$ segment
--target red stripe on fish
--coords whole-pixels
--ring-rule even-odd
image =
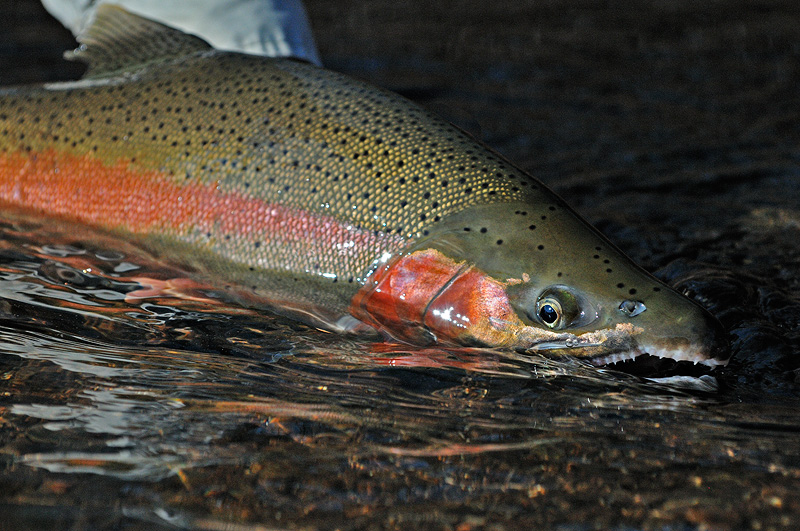
[[[400,236],[377,235],[326,216],[287,206],[274,204],[241,194],[220,190],[217,184],[179,183],[165,173],[135,168],[127,160],[108,165],[90,155],[78,156],[50,149],[43,152],[0,154],[0,200],[110,229],[120,229],[139,234],[161,234],[186,235],[193,231],[220,236],[229,235],[258,238],[267,247],[273,239],[284,245],[313,245],[322,243],[340,257],[352,256],[366,248],[385,249],[402,244]]]

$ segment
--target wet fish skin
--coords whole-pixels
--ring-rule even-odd
[[[724,331],[703,309],[641,270],[543,185],[461,131],[397,95],[305,63],[215,51],[200,40],[106,5],[101,7],[78,55],[90,63],[89,76],[79,81],[0,90],[0,201],[129,235],[168,257],[246,289],[249,302],[260,300],[324,328],[362,330],[371,327],[393,337],[416,342],[433,341],[508,347],[531,351],[564,352],[605,363],[645,353],[715,366],[726,361]],[[542,320],[544,305],[560,314],[555,327]]]

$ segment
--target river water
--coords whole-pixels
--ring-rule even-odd
[[[608,9],[595,3],[447,1],[434,4],[314,0],[307,5],[325,63],[330,67],[396,90],[446,116],[545,181],[637,261],[709,308],[730,331],[733,353],[729,366],[704,378],[648,379],[578,363],[476,349],[421,349],[353,340],[226,304],[210,288],[187,285],[180,271],[120,239],[11,211],[0,218],[0,529],[676,529],[788,529],[800,527],[800,243],[800,18],[789,3],[695,5],[689,2],[627,2]],[[0,8],[0,81],[4,83],[74,77],[80,72],[57,58],[71,40],[34,2],[15,1]]]

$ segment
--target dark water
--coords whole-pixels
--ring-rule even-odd
[[[609,9],[590,3],[461,2],[417,3],[315,1],[307,3],[327,66],[391,87],[446,115],[550,184],[635,259],[712,310],[731,333],[733,356],[728,367],[703,380],[654,381],[565,361],[478,350],[417,349],[359,342],[223,304],[210,291],[181,283],[181,273],[127,243],[85,230],[5,211],[0,222],[0,529],[546,529],[788,529],[800,527],[800,340],[800,18],[787,3],[713,4],[626,2]],[[0,7],[0,80],[4,83],[79,75],[57,57],[72,41],[34,2],[15,1]]]

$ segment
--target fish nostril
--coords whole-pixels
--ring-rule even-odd
[[[642,313],[647,309],[643,302],[635,300],[625,300],[619,305],[619,310],[625,314],[629,317],[634,317]]]

